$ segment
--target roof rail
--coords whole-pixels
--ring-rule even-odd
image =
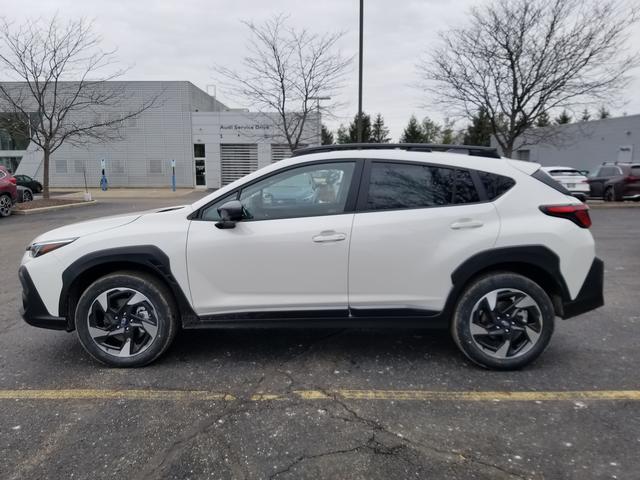
[[[496,158],[500,158],[497,149],[492,147],[464,145],[405,143],[396,144],[386,143],[353,143],[349,144],[328,145],[309,147],[297,149],[293,152],[293,156],[298,156],[316,153],[351,150],[400,150],[426,152],[443,152],[463,154],[474,156]]]

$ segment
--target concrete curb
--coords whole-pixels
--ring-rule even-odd
[[[587,204],[590,209],[600,209],[623,208],[640,208],[640,202],[609,202],[605,203],[595,203],[597,204],[589,203]]]
[[[50,211],[62,210],[63,209],[79,207],[92,205],[97,203],[96,199],[88,202],[80,202],[61,205],[50,206],[26,210],[12,210],[12,215],[28,215],[42,213],[46,213]]]

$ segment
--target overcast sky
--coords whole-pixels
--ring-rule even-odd
[[[124,80],[189,80],[203,89],[215,82],[211,66],[217,63],[227,66],[237,66],[246,52],[247,30],[241,20],[263,21],[276,13],[289,14],[292,22],[316,32],[345,31],[340,47],[346,56],[354,56],[354,62],[340,100],[347,103],[345,107],[336,112],[337,119],[328,123],[335,129],[340,122],[347,123],[357,110],[358,0],[182,0],[178,1],[146,0],[35,0],[0,0],[0,14],[17,21],[36,16],[47,17],[57,12],[62,19],[82,16],[94,19],[96,31],[103,37],[105,48],[118,47],[118,60],[131,67]],[[370,114],[382,113],[396,141],[411,114],[441,119],[447,114],[425,106],[426,100],[414,85],[418,79],[415,67],[416,61],[437,39],[437,32],[464,21],[464,14],[477,0],[365,0],[365,35],[363,109]],[[613,115],[640,113],[640,79],[636,79],[626,95],[627,105],[612,111]],[[231,107],[244,107],[218,87],[216,96]],[[640,46],[640,25],[636,25],[630,45],[637,50]],[[462,127],[465,122],[459,121],[456,126]],[[640,70],[634,74],[640,78]]]

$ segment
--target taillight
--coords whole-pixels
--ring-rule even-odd
[[[17,184],[17,182],[16,178],[12,176],[13,177],[9,177],[9,182],[15,185]]]
[[[568,219],[577,225],[582,228],[589,228],[592,224],[589,213],[589,207],[584,204],[579,204],[577,205],[545,205],[539,207],[542,212],[550,216]]]
[[[633,183],[638,182],[640,181],[640,177],[638,176],[633,176],[631,175],[624,178],[624,180],[625,183]]]

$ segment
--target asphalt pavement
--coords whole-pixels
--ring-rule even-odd
[[[363,330],[182,331],[168,354],[147,368],[127,370],[109,369],[89,359],[73,334],[28,327],[18,315],[19,287],[16,270],[26,245],[39,233],[73,221],[170,205],[175,199],[111,199],[82,208],[0,219],[0,435],[0,479],[205,479],[289,479],[312,478],[369,479],[413,478],[534,479],[640,479],[640,239],[640,208],[610,208],[591,211],[598,254],[605,262],[605,308],[565,321],[559,320],[550,347],[534,365],[517,372],[490,372],[469,364],[456,349],[447,332]],[[194,193],[178,199],[187,204],[202,194]]]

